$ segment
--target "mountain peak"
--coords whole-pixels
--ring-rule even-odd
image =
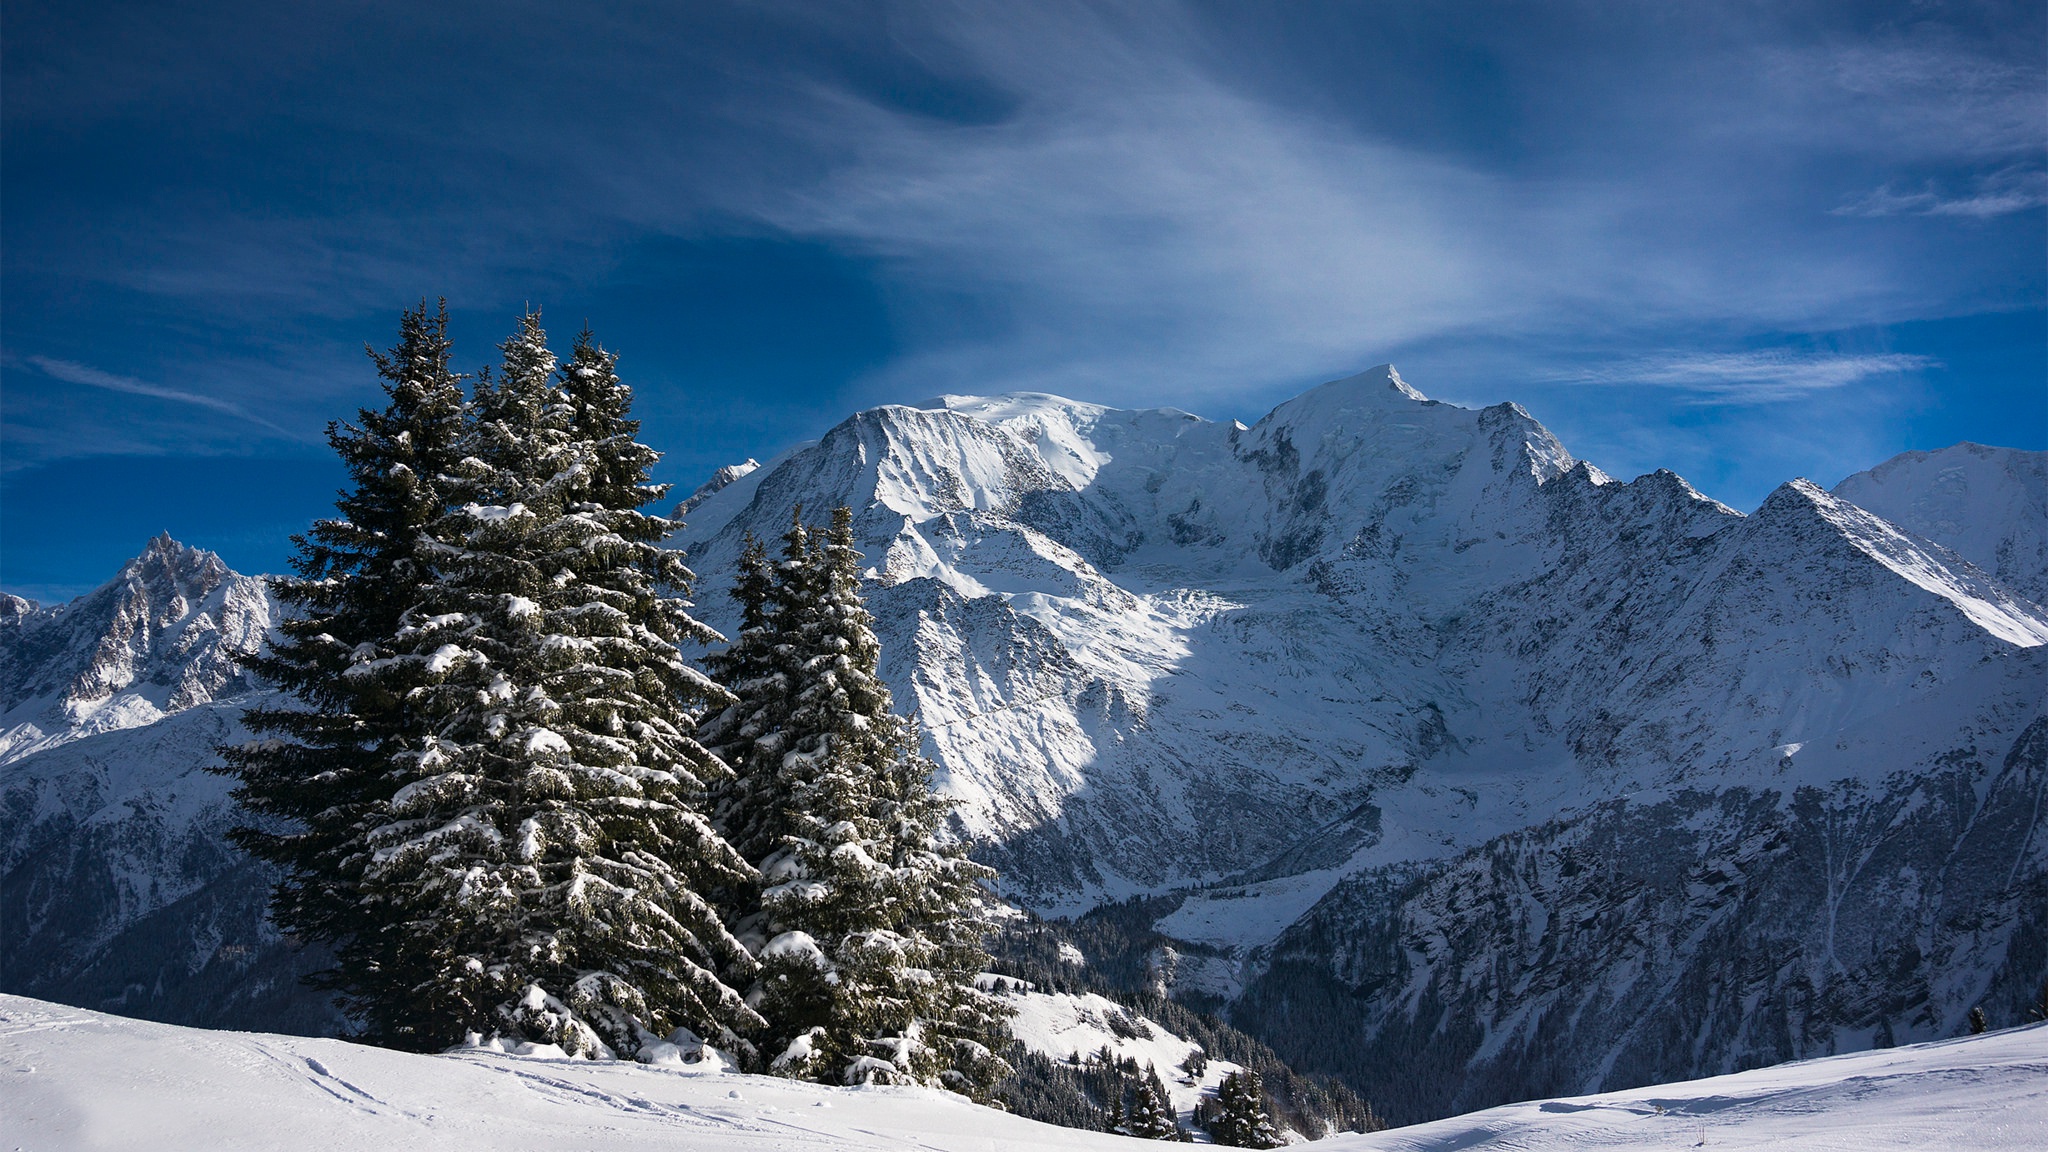
[[[1841,481],[1832,493],[1915,534],[1948,547],[2037,604],[2048,604],[2048,453],[1962,442],[1933,452],[1910,451]]]
[[[759,470],[761,464],[755,459],[750,457],[742,463],[721,466],[709,480],[700,485],[686,498],[677,504],[670,517],[680,519],[721,491]]]
[[[235,574],[216,553],[182,544],[165,532],[157,536],[110,581],[58,610],[15,612],[16,625],[0,648],[0,713],[31,703],[46,731],[53,724],[76,732],[149,723],[164,714],[249,688],[240,661],[260,648],[278,611],[263,579]]]
[[[1306,396],[1322,392],[1339,392],[1373,397],[1388,403],[1403,401],[1434,403],[1429,398],[1404,380],[1392,363],[1384,363],[1351,376],[1327,382],[1310,391]]]

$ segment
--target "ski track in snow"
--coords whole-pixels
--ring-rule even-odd
[[[376,1152],[481,1147],[495,1152],[597,1150],[926,1150],[930,1152],[1021,1152],[1152,1147],[1149,1142],[1053,1127],[976,1106],[938,1091],[891,1088],[841,1089],[719,1071],[518,1057],[476,1052],[424,1057],[330,1040],[189,1029],[121,1018],[14,996],[0,996],[0,1144],[43,1152],[116,1148],[172,1152],[301,1147]],[[1584,1097],[1522,1103],[1387,1132],[1334,1137],[1311,1145],[1337,1152],[1449,1152],[1454,1149],[1679,1148],[1766,1149],[2038,1149],[2048,1142],[2048,1026],[2035,1025],[1974,1037],[1795,1063],[1709,1079]]]

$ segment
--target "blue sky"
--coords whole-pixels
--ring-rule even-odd
[[[5,129],[0,174],[0,584],[46,601],[86,591],[163,529],[254,572],[282,567],[289,534],[323,513],[339,480],[319,431],[379,396],[362,344],[388,345],[409,302],[446,295],[463,367],[484,364],[530,302],[564,341],[586,321],[621,358],[665,478],[688,487],[721,463],[771,454],[869,404],[1022,388],[1250,421],[1305,386],[1390,360],[1427,394],[1465,404],[1520,401],[1581,456],[1622,477],[1667,466],[1740,508],[1796,474],[1826,483],[1899,452],[1963,440],[2048,449],[2048,18],[2036,3],[829,5],[107,4],[16,0],[0,10]]]

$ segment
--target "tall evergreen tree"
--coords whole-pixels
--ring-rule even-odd
[[[284,931],[334,947],[337,966],[318,977],[363,1024],[368,1037],[384,1043],[417,1045],[409,1018],[386,1016],[379,1007],[400,997],[419,974],[404,967],[389,923],[362,900],[367,835],[402,782],[391,767],[413,749],[407,696],[423,680],[421,666],[398,659],[407,610],[429,596],[439,544],[434,534],[445,518],[466,422],[460,377],[450,370],[445,301],[431,314],[424,302],[401,317],[399,342],[385,355],[368,348],[389,401],[381,411],[360,410],[356,424],[330,423],[327,439],[348,470],[353,486],[337,500],[338,513],[295,538],[294,576],[272,583],[288,610],[269,653],[253,661],[258,671],[297,699],[297,706],[252,709],[244,721],[271,738],[223,751],[227,772],[240,778],[235,795],[245,809],[268,820],[233,832],[236,843],[283,870],[271,900],[272,920]]]
[[[986,964],[978,883],[993,875],[940,837],[948,806],[931,792],[930,765],[916,754],[915,725],[891,713],[891,696],[877,673],[880,647],[859,593],[861,555],[854,547],[850,510],[841,507],[828,534],[807,529],[796,516],[762,610],[763,636],[757,646],[771,672],[738,689],[744,710],[782,709],[780,728],[753,737],[748,768],[758,785],[739,794],[727,826],[750,829],[766,887],[761,896],[762,978],[751,997],[771,1023],[762,1047],[771,1071],[839,1083],[888,1082],[942,1085],[983,1100],[1010,1069],[994,1052],[1005,1040],[1006,1006],[973,983]],[[742,588],[759,581],[761,558],[743,561]]]
[[[690,615],[681,594],[692,578],[680,555],[659,544],[672,524],[637,510],[666,491],[646,481],[655,454],[637,443],[611,359],[586,338],[560,381],[536,314],[504,345],[502,370],[478,390],[474,433],[462,467],[469,500],[449,514],[434,595],[407,621],[407,657],[424,666],[430,681],[411,695],[425,734],[382,825],[371,833],[366,888],[400,920],[408,969],[427,972],[403,1004],[436,1043],[489,1030],[583,1054],[639,1054],[677,1027],[731,1043],[763,1023],[727,980],[751,977],[755,966],[705,894],[747,884],[753,871],[704,818],[705,799],[725,769],[694,737],[690,711],[731,698],[684,661],[679,645],[718,638]]]
[[[1219,1117],[1208,1127],[1212,1137],[1218,1145],[1246,1148],[1267,1149],[1280,1147],[1284,1142],[1270,1117],[1261,1078],[1257,1072],[1247,1069],[1227,1074],[1218,1087]]]

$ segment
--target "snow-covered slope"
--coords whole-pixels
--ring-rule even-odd
[[[582,1150],[707,1152],[944,1149],[1002,1150],[1134,1148],[1135,1140],[1048,1126],[980,1107],[938,1090],[880,1087],[839,1089],[695,1066],[651,1067],[627,1063],[522,1058],[482,1051],[422,1056],[321,1039],[190,1029],[109,1016],[12,996],[0,996],[0,1137],[20,1146],[50,1151],[147,1148],[161,1152],[296,1148],[374,1152],[484,1148],[500,1152]]]
[[[1962,443],[1934,452],[1908,452],[1843,480],[1832,493],[1924,538],[1946,546],[2037,604],[2048,603],[2048,453]]]
[[[815,1150],[920,1148],[940,1152],[1024,1152],[1035,1149],[1137,1149],[1153,1143],[1038,1124],[926,1089],[839,1089],[695,1067],[530,1059],[480,1051],[426,1057],[319,1039],[189,1029],[109,1016],[18,997],[0,996],[0,1136],[17,1146],[56,1151],[146,1148],[163,1152],[299,1147],[374,1152],[479,1147],[506,1150]],[[2034,1149],[2048,1130],[2048,1032],[2036,1027],[1587,1098],[1531,1102],[1423,1126],[1307,1144],[1336,1150],[1691,1146],[1705,1132],[1709,1147],[1833,1149]]]
[[[2048,1028],[2037,1025],[1985,1035],[1792,1063],[1737,1074],[1594,1096],[1532,1101],[1382,1133],[1336,1137],[1314,1145],[1335,1152],[1469,1152],[1700,1147],[1734,1150],[1798,1149],[1802,1152],[1875,1152],[1882,1149],[2035,1150],[2048,1141]]]
[[[1131,1060],[1142,1070],[1156,1070],[1167,1089],[1170,1104],[1183,1130],[1201,1131],[1194,1111],[1204,1099],[1214,1100],[1224,1078],[1242,1066],[1218,1058],[1201,1061],[1199,1074],[1188,1069],[1191,1056],[1202,1050],[1200,1044],[1172,1033],[1159,1023],[1099,995],[1055,993],[1028,990],[1009,993],[1005,998],[1016,1014],[1010,1022],[1011,1033],[1028,1049],[1054,1060],[1078,1066],[1106,1050],[1115,1061]]]

